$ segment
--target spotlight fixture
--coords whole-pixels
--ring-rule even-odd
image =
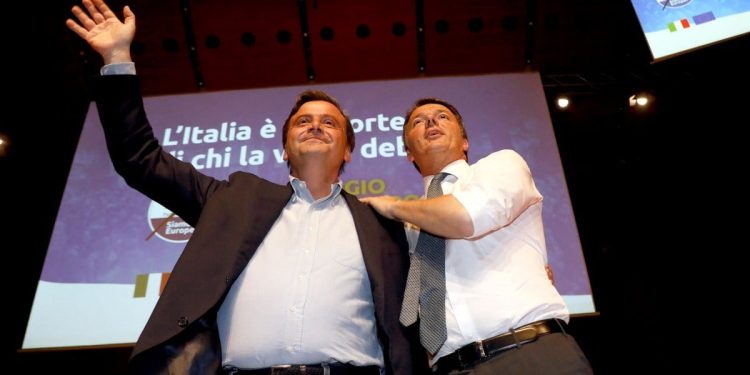
[[[254,34],[251,32],[244,32],[241,36],[241,43],[246,46],[249,47],[253,46],[256,42],[256,38]]]
[[[370,27],[364,24],[359,24],[361,25],[358,25],[355,32],[358,38],[363,39],[364,39],[368,38],[370,34]]]
[[[395,22],[392,27],[392,34],[399,37],[402,36],[406,33],[406,25],[401,22]]]
[[[570,102],[569,98],[565,96],[559,96],[556,101],[558,108],[563,109],[567,108],[569,106]]]
[[[630,96],[628,102],[629,100],[629,106],[632,107],[636,106],[643,107],[647,106],[650,100],[648,95],[644,94],[636,94]]]
[[[205,44],[207,48],[211,49],[215,49],[219,47],[220,45],[220,40],[218,36],[211,34],[210,34],[206,36],[205,40]]]
[[[450,27],[448,20],[440,19],[435,22],[435,28],[436,32],[440,34],[444,34],[448,32]]]
[[[280,44],[287,44],[291,42],[292,36],[290,32],[287,30],[283,29],[278,31],[276,36],[277,40]]]
[[[10,143],[7,137],[1,133],[0,134],[0,157],[4,157],[7,152]]]
[[[322,40],[329,41],[334,39],[334,32],[333,28],[326,26],[321,29],[320,33],[320,37]]]

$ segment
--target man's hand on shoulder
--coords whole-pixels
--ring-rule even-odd
[[[372,207],[379,213],[385,217],[391,219],[397,219],[393,214],[393,208],[396,203],[399,199],[394,196],[374,196],[370,197],[365,197],[359,198],[360,201]]]

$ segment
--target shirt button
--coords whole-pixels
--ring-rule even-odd
[[[178,319],[177,323],[179,327],[184,328],[189,325],[189,320],[185,317],[183,316]]]

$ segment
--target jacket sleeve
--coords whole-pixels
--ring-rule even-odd
[[[116,172],[124,178],[127,184],[178,215],[189,224],[195,225],[208,196],[224,183],[199,172],[190,164],[179,160],[163,150],[155,136],[146,116],[137,76],[129,75],[100,76],[96,92],[96,102],[106,141],[108,150]]]

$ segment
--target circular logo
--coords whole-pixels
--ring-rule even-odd
[[[187,242],[195,229],[185,222],[179,217],[155,201],[151,201],[148,210],[148,222],[151,229],[151,234],[149,234],[148,239],[155,235],[163,240],[174,243]]]
[[[664,7],[676,8],[684,6],[693,1],[691,0],[656,0],[658,4]]]

